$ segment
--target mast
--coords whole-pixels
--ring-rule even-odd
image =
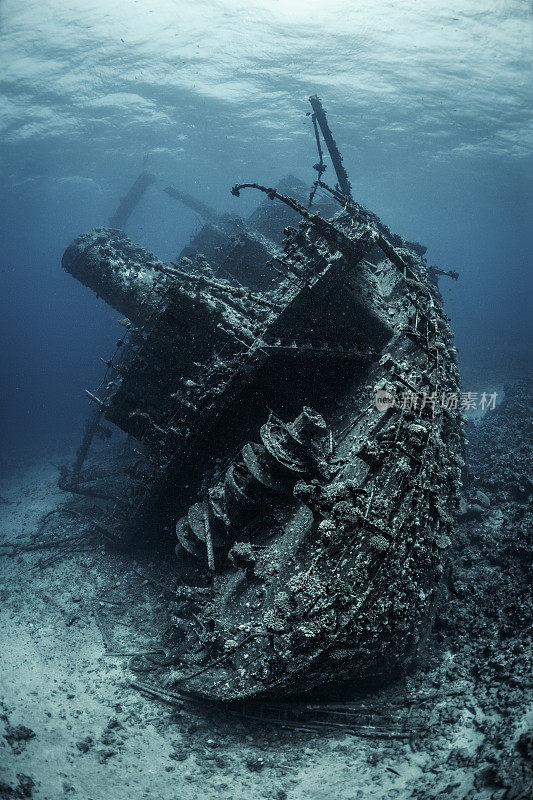
[[[309,98],[313,111],[313,121],[317,122],[319,126],[334,167],[337,177],[339,188],[346,199],[352,199],[352,188],[345,169],[342,162],[343,160],[328,124],[326,114],[318,95],[314,95]]]
[[[212,224],[219,224],[224,222],[221,215],[204,203],[191,195],[178,189],[173,186],[167,186],[164,190],[168,195],[180,201],[196,213],[200,215],[203,219]]]
[[[138,177],[131,187],[127,194],[122,198],[115,212],[109,219],[109,226],[118,229],[123,229],[128,219],[140,201],[148,187],[156,181],[155,176],[149,172],[143,171]]]
[[[69,475],[63,476],[60,482],[60,488],[69,491],[76,492],[79,486],[82,469],[90,450],[94,437],[100,432],[103,413],[103,408],[98,404],[93,410],[86,422],[83,438],[76,454],[76,460]],[[142,198],[148,187],[157,180],[153,174],[143,170],[132,185],[126,195],[121,199],[115,212],[109,219],[108,226],[123,230],[128,219]]]

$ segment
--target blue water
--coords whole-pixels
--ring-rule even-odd
[[[311,183],[316,154],[306,97],[316,92],[322,97],[357,199],[374,209],[393,230],[427,244],[429,262],[460,271],[460,282],[440,282],[459,346],[464,389],[482,391],[531,372],[531,141],[530,4],[524,0],[329,0],[188,1],[169,0],[0,0],[1,236],[0,296],[1,376],[0,438],[3,457],[23,457],[75,448],[88,407],[82,389],[97,386],[103,368],[99,358],[109,356],[119,332],[114,312],[60,269],[61,254],[74,236],[106,221],[146,161],[160,179],[129,220],[127,234],[165,259],[174,257],[199,221],[160,190],[170,182],[223,210],[248,213],[259,198],[232,198],[229,189],[236,181],[255,180],[271,185],[290,172]]]

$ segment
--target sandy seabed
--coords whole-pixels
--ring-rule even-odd
[[[84,552],[20,549],[30,542],[44,515],[69,498],[57,488],[57,468],[45,460],[0,481],[1,600],[0,619],[0,797],[56,800],[65,796],[82,800],[135,800],[139,798],[179,800],[330,800],[468,798],[516,799],[530,796],[531,737],[527,732],[529,695],[526,687],[531,652],[525,629],[521,555],[511,552],[511,566],[491,561],[487,548],[501,560],[509,535],[524,529],[524,503],[500,502],[473,512],[457,528],[454,562],[445,601],[417,672],[368,699],[376,707],[400,709],[404,736],[390,739],[350,734],[347,730],[302,731],[230,716],[218,710],[168,704],[139,692],[130,681],[151,681],[126,657],[109,655],[113,652],[134,652],[156,646],[166,622],[166,594],[143,577],[143,569],[129,556],[108,551],[100,544]]]

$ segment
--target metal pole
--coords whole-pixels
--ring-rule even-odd
[[[348,176],[342,162],[342,157],[329,127],[325,111],[318,96],[314,95],[309,98],[313,111],[313,116],[320,127],[323,137],[332,161],[337,177],[339,186],[344,196],[348,199],[352,199],[352,191]]]

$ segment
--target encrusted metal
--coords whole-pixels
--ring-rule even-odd
[[[455,348],[433,272],[429,274],[422,246],[405,241],[353,200],[343,172],[344,189],[325,187],[340,209],[328,219],[284,191],[251,183],[234,187],[234,195],[251,186],[268,195],[258,212],[242,224],[248,256],[236,264],[237,281],[231,280],[236,220],[221,219],[199,205],[209,223],[186,256],[167,266],[116,231],[102,228],[78,238],[65,253],[64,267],[125,315],[127,351],[118,364],[113,360],[103,385],[95,394],[107,418],[143,444],[142,488],[120,503],[128,532],[144,538],[149,530],[176,530],[174,570],[185,590],[171,608],[182,663],[168,681],[197,695],[224,700],[255,697],[281,697],[335,681],[385,680],[404,671],[412,662],[432,620],[445,563],[462,463],[462,416],[455,405],[444,407],[439,398],[457,393],[459,384]],[[254,273],[255,292],[243,286],[242,264],[255,259],[259,240],[265,258]],[[206,259],[201,236],[211,246],[213,225],[224,243],[222,259]],[[286,226],[284,242],[275,242],[263,232],[278,230],[282,214],[300,224]],[[375,403],[379,390],[395,398],[385,410]]]

